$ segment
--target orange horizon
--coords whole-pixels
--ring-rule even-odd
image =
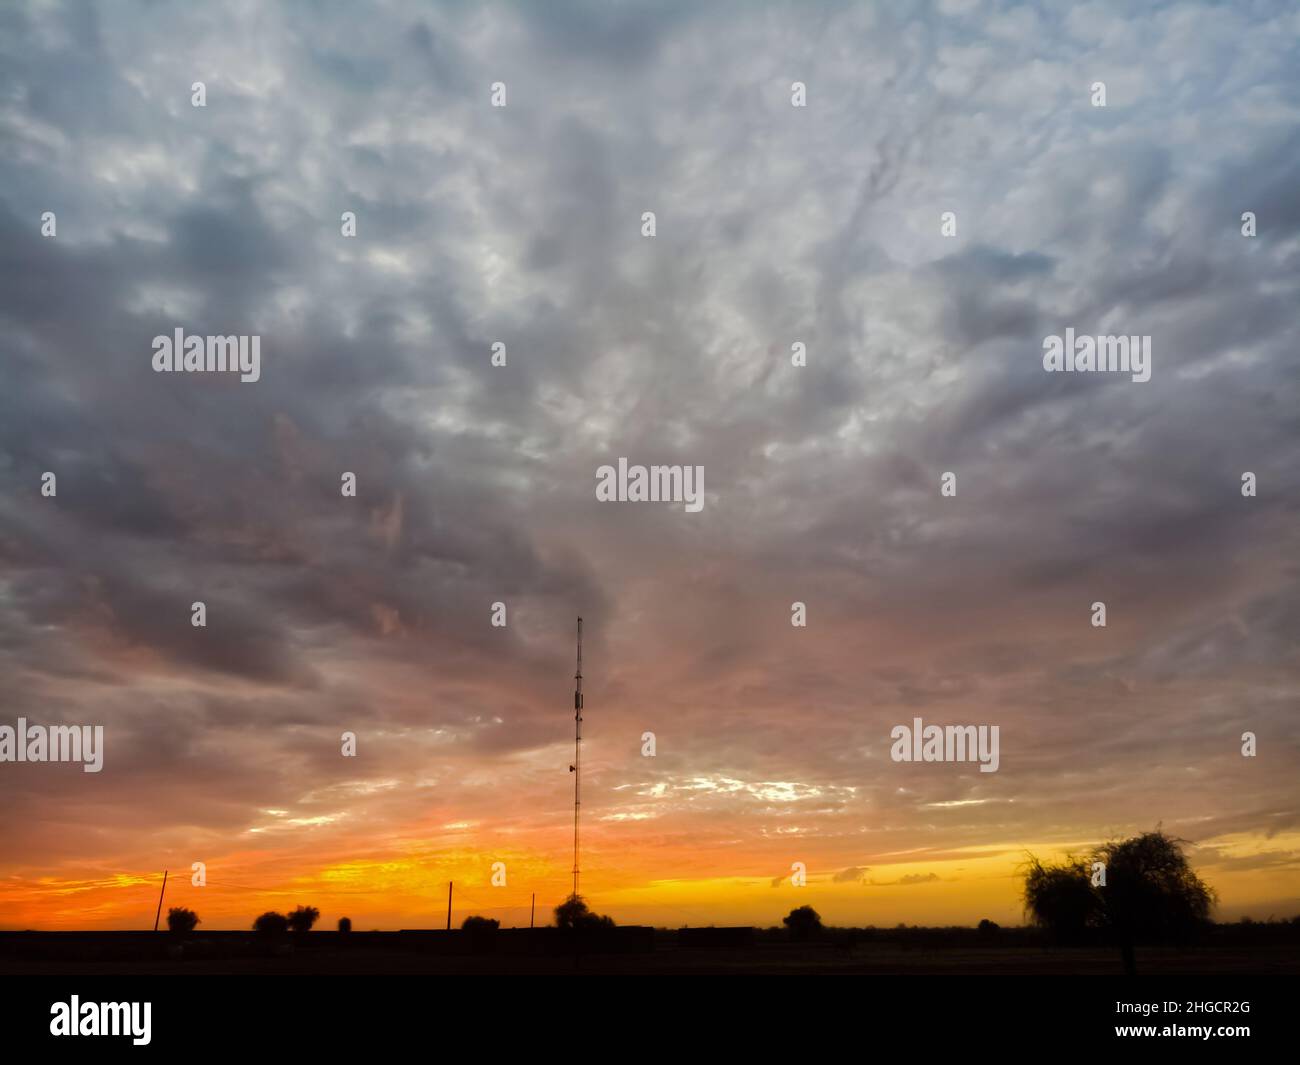
[[[1030,852],[1048,861],[1085,849],[1080,845],[972,848],[970,854],[872,865],[865,870],[808,868],[805,887],[759,873],[665,878],[619,871],[605,864],[615,852],[605,848],[591,857],[581,893],[594,909],[622,923],[673,927],[715,924],[776,926],[793,907],[810,903],[829,925],[891,927],[899,923],[926,926],[972,926],[987,918],[1007,927],[1024,924],[1018,868]],[[339,917],[350,917],[356,930],[445,927],[447,881],[453,881],[453,928],[471,913],[497,918],[504,927],[528,927],[531,894],[536,893],[536,925],[552,924],[552,908],[570,894],[570,870],[525,851],[499,851],[490,856],[464,848],[339,860],[294,873],[277,855],[243,851],[205,865],[206,886],[195,886],[190,868],[170,869],[160,928],[171,906],[194,909],[206,930],[244,930],[262,912],[312,904],[322,912],[317,928],[333,928]],[[7,874],[0,882],[0,930],[73,931],[151,929],[163,872],[107,870],[80,879],[54,873],[27,879]],[[1192,864],[1219,894],[1218,920],[1285,918],[1300,913],[1300,904],[1286,908],[1289,880],[1285,873],[1198,865],[1193,847]],[[1243,836],[1216,846],[1238,865],[1261,853],[1261,845],[1285,846],[1288,842]],[[492,886],[492,863],[505,862],[505,886]],[[265,886],[270,877],[284,886]]]

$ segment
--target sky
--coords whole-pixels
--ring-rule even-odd
[[[309,903],[360,928],[441,927],[451,880],[454,910],[525,925],[534,894],[539,924],[572,889],[574,623],[585,618],[582,895],[621,923],[770,925],[804,902],[841,925],[1020,923],[1022,864],[1158,827],[1179,837],[1226,919],[1300,914],[1300,315],[1300,11],[1279,4],[763,3],[222,3],[4,4],[0,34],[0,722],[103,726],[103,770],[65,763],[0,763],[0,928],[150,928],[164,869],[168,904],[193,907],[207,928],[246,928],[259,912]],[[153,371],[154,337],[186,334],[260,336],[260,377]],[[597,470],[618,461],[704,467],[704,506],[597,499]],[[1150,336],[1151,378],[1044,371],[1045,336]],[[1000,765],[893,760],[891,730],[913,723],[999,727]]]

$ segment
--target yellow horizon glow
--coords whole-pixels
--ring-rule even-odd
[[[350,917],[356,930],[445,927],[448,880],[453,881],[453,928],[472,912],[499,919],[503,927],[528,926],[530,898],[536,892],[536,924],[551,924],[553,907],[571,892],[570,871],[546,855],[501,848],[489,855],[469,846],[427,851],[413,843],[386,856],[337,860],[297,871],[281,868],[286,860],[275,855],[240,853],[207,863],[207,886],[194,886],[187,868],[169,874],[160,928],[170,906],[195,909],[207,930],[245,930],[261,912],[314,904],[322,913],[317,928],[332,929],[340,916]],[[622,923],[669,927],[736,924],[773,927],[795,906],[811,904],[829,925],[892,927],[900,923],[926,926],[973,925],[985,917],[1005,926],[1023,924],[1020,871],[1028,851],[1049,862],[1085,848],[1083,843],[1071,846],[1035,844],[979,848],[977,854],[870,866],[861,880],[841,879],[843,871],[809,869],[805,887],[758,874],[669,878],[604,867],[605,855],[585,874],[580,889],[592,908]],[[0,928],[7,930],[119,930],[152,928],[162,875],[133,869],[77,879],[50,874],[28,880],[9,874],[0,883]],[[1274,836],[1240,834],[1215,841],[1214,851],[1232,864],[1197,870],[1219,894],[1219,919],[1291,917],[1300,907],[1277,909],[1295,896],[1295,877],[1284,867],[1250,867],[1250,859],[1300,845],[1300,833]],[[506,886],[491,885],[491,865],[497,860],[506,863]]]

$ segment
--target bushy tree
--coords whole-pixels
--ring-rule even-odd
[[[253,924],[253,930],[261,936],[280,936],[287,933],[289,925],[288,919],[284,915],[274,911],[269,911],[256,918]]]
[[[590,911],[585,900],[580,895],[572,895],[554,909],[555,920],[558,928],[578,930],[612,928],[615,924],[611,917],[596,914]]]
[[[190,909],[181,907],[173,907],[168,910],[167,923],[170,932],[183,935],[192,932],[200,921],[198,915]]]
[[[461,926],[462,930],[473,932],[488,932],[497,930],[499,926],[499,920],[471,914],[464,919]]]
[[[1120,949],[1126,973],[1136,973],[1135,946],[1140,943],[1185,943],[1207,924],[1215,896],[1190,867],[1180,841],[1158,830],[1123,840],[1109,842],[1097,847],[1089,859],[1069,858],[1060,865],[1046,866],[1031,856],[1025,878],[1024,905],[1034,922],[1052,932],[1061,943],[1078,942],[1089,928],[1104,928]],[[1093,883],[1093,864],[1104,865],[1104,882]]]
[[[286,919],[289,926],[295,933],[303,934],[310,931],[319,917],[319,910],[311,906],[299,906],[288,914]]]
[[[1134,946],[1140,942],[1181,944],[1187,942],[1207,925],[1215,894],[1190,867],[1179,841],[1158,830],[1121,841],[1104,844],[1096,852],[1094,860],[1104,862],[1106,867],[1106,885],[1099,889],[1106,922],[1119,942],[1127,972],[1135,972]]]
[[[352,930],[352,921],[347,916],[339,918],[337,927],[340,933],[350,933]]]
[[[1046,930],[1059,944],[1072,945],[1082,942],[1089,928],[1097,927],[1101,922],[1101,900],[1092,886],[1089,863],[1084,859],[1070,856],[1061,864],[1044,866],[1036,857],[1031,856],[1026,874],[1023,898],[1026,909],[1033,922]]]
[[[801,941],[812,939],[823,931],[823,925],[819,914],[809,904],[794,909],[783,919],[783,923],[789,931],[792,938]]]

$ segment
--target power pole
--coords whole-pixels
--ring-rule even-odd
[[[532,895],[532,901],[530,907],[530,929],[534,928],[535,902],[535,892]]]
[[[448,899],[447,920],[446,929],[451,930],[452,896],[453,881],[449,881],[448,888]]]
[[[573,898],[577,900],[579,892],[579,834],[581,755],[581,730],[583,703],[582,684],[582,617],[577,618],[577,666],[575,674],[575,760],[569,770],[575,774],[574,830]]]
[[[156,913],[154,931],[158,931],[158,927],[165,888],[168,872],[169,871],[165,870],[163,883],[160,892],[160,896],[158,906]]]

